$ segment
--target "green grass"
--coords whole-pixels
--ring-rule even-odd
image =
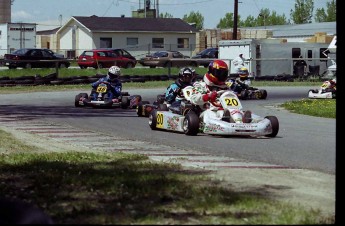
[[[290,111],[295,113],[313,116],[329,118],[336,118],[336,100],[334,99],[301,99],[303,100],[288,101],[282,104],[281,106]]]
[[[236,191],[229,185],[223,186],[220,181],[209,178],[205,170],[187,170],[176,164],[152,162],[146,156],[133,154],[115,153],[67,152],[62,153],[52,152],[44,152],[20,142],[6,132],[0,131],[0,141],[2,145],[0,155],[0,193],[8,197],[14,197],[36,205],[50,215],[56,224],[244,224],[330,224],[335,222],[334,216],[325,216],[318,210],[306,210],[300,206],[274,201],[267,191],[258,192]]]

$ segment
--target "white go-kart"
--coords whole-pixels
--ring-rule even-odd
[[[189,100],[190,94],[192,87],[188,86],[183,90],[186,100],[181,103],[181,111],[178,113],[167,110],[160,110],[156,109],[151,112],[149,116],[149,125],[152,130],[165,130],[181,132],[187,135],[196,135],[200,132],[205,134],[220,135],[257,136],[274,137],[278,134],[279,128],[279,122],[276,116],[271,116],[261,117],[252,113],[249,111],[243,111],[241,103],[238,97],[234,92],[227,90],[219,91],[217,101],[213,103],[209,103],[209,108],[205,110],[201,110],[199,106],[191,104]]]

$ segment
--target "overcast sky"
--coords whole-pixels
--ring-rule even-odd
[[[136,11],[140,7],[142,10],[144,0],[14,0],[12,8],[11,18],[12,22],[38,23],[37,30],[48,30],[53,29],[66,22],[73,16],[89,16],[93,15],[111,17],[119,17],[123,15],[127,17],[131,17],[132,11]],[[234,13],[234,0],[151,0],[151,8],[155,8],[154,3],[158,1],[159,5],[158,9],[160,13],[168,13],[177,18],[181,18],[192,11],[201,13],[204,17],[204,28],[211,29],[216,27],[220,19],[225,17],[225,14],[229,12]],[[280,15],[284,14],[288,20],[290,17],[290,10],[294,8],[295,0],[239,0],[238,12],[243,20],[250,15],[256,17],[261,9],[268,8],[271,12],[275,11]],[[331,0],[314,0],[314,14],[317,8],[326,8],[326,3]]]

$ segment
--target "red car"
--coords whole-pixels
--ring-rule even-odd
[[[92,67],[96,69],[99,68],[99,69],[104,68],[108,68],[115,65],[120,67],[123,68],[131,68],[135,67],[137,61],[136,60],[130,53],[123,49],[95,49],[93,50],[87,50],[82,53],[79,57],[77,62],[80,68],[84,69],[88,67]]]

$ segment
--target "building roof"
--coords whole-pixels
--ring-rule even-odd
[[[92,32],[112,32],[117,31],[138,32],[142,31],[143,32],[182,32],[195,33],[199,31],[196,28],[179,18],[141,18],[119,17],[104,17],[92,16],[88,17],[78,16],[73,16],[73,18]]]
[[[36,34],[39,35],[47,35],[56,34],[56,32],[62,27],[57,27],[57,28],[49,30],[37,31]]]

